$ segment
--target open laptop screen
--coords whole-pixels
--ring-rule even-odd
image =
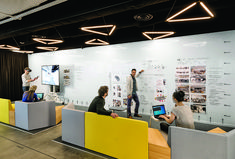
[[[153,110],[154,117],[156,118],[160,115],[166,114],[165,106],[163,105],[154,105],[156,106],[152,106]]]
[[[43,100],[44,94],[45,93],[36,93],[38,98],[40,98],[40,100]]]

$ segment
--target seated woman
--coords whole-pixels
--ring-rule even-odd
[[[24,102],[32,102],[40,100],[37,98],[37,94],[35,92],[37,88],[37,87],[38,86],[34,85],[30,87],[29,91],[24,92],[22,100]]]
[[[185,106],[183,103],[185,94],[183,91],[177,91],[173,93],[173,102],[175,103],[175,107],[172,109],[170,117],[169,115],[161,115],[158,117],[165,119],[166,122],[170,124],[172,124],[175,119],[176,126],[193,129],[195,128],[194,125],[193,113],[192,112],[189,106]],[[168,132],[168,129],[169,125],[165,123],[161,123],[160,125],[162,130],[166,132]]]

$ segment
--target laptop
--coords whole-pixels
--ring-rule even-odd
[[[39,102],[40,101],[42,101],[44,96],[44,93],[36,93],[38,98],[40,98]]]
[[[161,115],[167,114],[166,113],[166,112],[164,104],[160,105],[156,105],[152,106],[153,112],[155,118],[161,120],[161,119],[164,120],[164,119],[158,117]]]

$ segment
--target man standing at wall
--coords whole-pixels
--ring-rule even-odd
[[[113,113],[110,111],[108,111],[104,109],[105,103],[105,99],[108,95],[108,86],[101,86],[98,91],[98,96],[95,97],[91,103],[88,109],[88,112],[94,112],[98,114],[105,115],[109,115],[113,117],[114,118],[118,117],[118,114],[114,113]]]
[[[138,114],[139,105],[139,101],[136,91],[137,93],[138,88],[137,86],[137,82],[135,77],[137,77],[143,72],[145,71],[143,70],[141,70],[136,76],[136,69],[132,69],[130,76],[127,79],[127,95],[128,99],[127,104],[127,108],[128,118],[134,118],[131,115],[131,102],[133,98],[135,102],[136,103],[134,116],[137,117],[142,117],[142,116]]]
[[[28,91],[30,87],[30,82],[32,82],[38,79],[38,77],[36,77],[33,79],[30,78],[32,77],[28,74],[32,71],[29,67],[27,67],[23,70],[25,71],[24,75],[23,73],[21,77],[22,79],[22,86],[23,92]]]

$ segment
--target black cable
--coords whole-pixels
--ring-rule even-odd
[[[62,40],[64,41],[63,37],[61,35],[55,26],[55,29],[59,35]]]
[[[14,37],[13,35],[12,37],[13,39],[19,48],[20,48],[19,44],[17,42]]]
[[[171,12],[175,5],[176,1],[177,0],[175,0],[166,18],[167,20]]]
[[[104,16],[102,17],[105,25],[107,25],[105,20]],[[110,43],[106,35],[105,38],[106,39],[108,43]],[[108,33],[109,33],[109,32],[108,28],[106,28]]]

